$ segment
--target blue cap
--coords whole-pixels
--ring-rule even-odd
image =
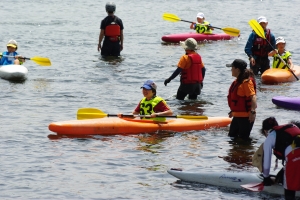
[[[144,88],[150,90],[151,89],[155,89],[156,91],[157,87],[154,81],[152,80],[147,80],[143,85],[141,88]]]

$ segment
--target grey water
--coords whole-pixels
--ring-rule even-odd
[[[243,50],[251,30],[248,21],[263,15],[268,18],[270,28],[276,37],[283,36],[287,42],[287,50],[291,51],[294,64],[300,65],[298,32],[300,28],[298,13],[299,2],[295,0],[286,1],[254,0],[250,1],[234,0],[191,1],[187,2],[166,0],[160,1],[115,1],[117,6],[116,15],[122,19],[124,24],[124,47],[121,60],[109,61],[102,60],[97,50],[100,22],[106,15],[105,8],[106,1],[35,0],[1,1],[0,49],[5,52],[7,40],[16,39],[19,45],[18,52],[28,58],[36,56],[51,58],[52,66],[48,67],[41,66],[32,61],[26,61],[25,65],[29,71],[27,80],[21,84],[0,79],[1,94],[0,129],[0,199],[271,199],[280,199],[284,197],[205,185],[180,182],[165,171],[172,167],[179,167],[189,171],[229,171],[258,173],[257,169],[251,166],[251,156],[264,139],[259,133],[262,120],[270,116],[275,116],[281,124],[299,118],[299,112],[278,108],[270,100],[275,96],[299,96],[299,82],[271,85],[261,84],[259,75],[257,79],[258,87],[257,93],[258,99],[257,117],[251,135],[252,141],[248,144],[242,144],[227,137],[228,127],[216,129],[178,133],[161,133],[124,136],[98,136],[87,138],[69,138],[65,137],[54,139],[47,136],[55,134],[48,130],[50,122],[76,119],[77,109],[84,107],[94,107],[111,114],[131,112],[142,97],[140,87],[145,80],[152,79],[158,84],[158,95],[164,98],[176,114],[219,116],[227,116],[229,109],[227,105],[227,91],[233,79],[230,69],[224,66],[237,58],[248,60]],[[177,101],[175,97],[179,82],[179,76],[166,86],[162,82],[171,75],[184,51],[178,44],[164,44],[161,40],[162,36],[168,34],[190,32],[189,23],[179,21],[174,23],[163,20],[162,16],[164,12],[173,13],[185,20],[194,21],[198,12],[203,12],[210,23],[217,27],[232,27],[240,29],[241,36],[232,40],[200,43],[198,51],[201,55],[207,69],[202,92],[197,101]],[[223,30],[215,30],[216,34]]]

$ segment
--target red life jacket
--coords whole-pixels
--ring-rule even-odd
[[[249,97],[244,96],[240,96],[237,94],[238,88],[240,84],[235,80],[231,85],[229,89],[229,93],[227,97],[228,102],[228,106],[229,106],[231,111],[236,112],[247,112],[251,110],[251,98]],[[253,78],[251,76],[248,81],[252,80],[251,81],[253,82],[255,91],[256,91],[256,84]]]
[[[105,27],[105,35],[107,38],[108,36],[111,41],[115,42],[119,41],[119,37],[121,33],[121,31],[120,26],[116,23],[117,19],[116,15],[115,18],[113,22],[109,25]]]
[[[266,40],[256,35],[252,49],[253,56],[254,55],[261,57],[268,57],[268,53],[273,49]],[[271,42],[271,38],[270,29],[267,29],[266,38],[269,42]]]
[[[199,83],[203,83],[202,68],[203,65],[201,57],[199,54],[188,54],[189,59],[190,58],[192,62],[191,67],[190,67],[187,69],[183,69],[181,73],[181,82],[184,84]]]
[[[279,159],[284,160],[285,160],[285,156],[284,153],[286,148],[293,143],[294,140],[297,135],[300,135],[300,130],[296,125],[292,124],[285,124],[287,125],[276,126],[272,129],[276,131],[276,137],[275,146],[273,150],[274,155]]]

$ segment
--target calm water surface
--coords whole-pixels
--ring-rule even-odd
[[[231,72],[225,65],[237,58],[247,59],[243,50],[251,29],[247,21],[264,14],[269,20],[269,25],[276,37],[283,36],[287,42],[287,49],[292,52],[294,63],[300,65],[298,32],[300,28],[298,17],[299,2],[295,0],[286,1],[244,1],[240,0],[224,1],[198,1],[192,0],[187,3],[179,3],[175,1],[118,1],[116,14],[124,21],[124,48],[121,60],[110,62],[100,60],[97,48],[100,22],[106,15],[104,6],[107,1],[69,1],[50,1],[24,0],[17,3],[9,2],[2,3],[0,29],[0,47],[5,50],[6,42],[13,37],[19,42],[19,53],[29,58],[34,56],[49,57],[52,63],[52,67],[42,67],[31,61],[24,63],[29,71],[28,79],[23,83],[13,83],[0,79],[1,98],[0,171],[0,199],[265,199],[279,199],[283,197],[204,185],[175,182],[177,179],[167,174],[166,169],[173,167],[180,167],[189,170],[257,172],[255,168],[248,164],[254,151],[265,140],[258,134],[262,119],[275,115],[280,123],[285,123],[292,119],[299,119],[299,112],[277,108],[270,100],[276,95],[299,96],[299,82],[290,83],[273,86],[261,84],[258,76],[258,101],[257,118],[251,136],[253,141],[249,144],[242,144],[227,137],[228,128],[180,133],[168,133],[144,134],[132,136],[97,136],[90,138],[47,138],[51,133],[48,129],[49,122],[75,119],[78,108],[85,107],[96,107],[110,114],[131,112],[142,97],[140,87],[146,79],[154,79],[158,85],[158,94],[167,100],[171,108],[178,114],[217,116],[226,116],[229,110],[226,101],[227,91],[233,79]],[[174,70],[180,57],[184,52],[180,46],[162,44],[161,37],[166,34],[189,32],[189,24],[184,22],[171,23],[162,19],[162,13],[167,12],[173,13],[185,20],[194,21],[199,11],[206,15],[207,20],[217,27],[234,27],[241,30],[241,36],[237,39],[199,44],[201,54],[207,69],[203,91],[198,100],[193,102],[181,102],[176,100],[174,96],[179,85],[179,76],[166,87],[162,83]]]

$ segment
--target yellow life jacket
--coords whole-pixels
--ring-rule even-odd
[[[210,29],[208,25],[210,24],[210,23],[206,21],[205,20],[203,24],[196,24],[194,29],[195,29],[197,33],[199,33],[212,34],[212,30]]]
[[[143,98],[140,103],[140,115],[152,115],[150,114],[154,113],[154,107],[159,103],[165,100],[162,98],[157,96],[151,99],[152,100],[147,100],[146,97]],[[157,117],[155,118],[142,118],[145,119],[159,121],[165,121],[166,119],[162,117]]]
[[[287,64],[288,62],[288,58],[292,55],[289,51],[285,51],[282,55],[276,54],[273,56],[273,66],[272,66],[273,68],[284,69],[288,69],[284,63],[282,63],[280,58],[278,57],[281,57]]]

